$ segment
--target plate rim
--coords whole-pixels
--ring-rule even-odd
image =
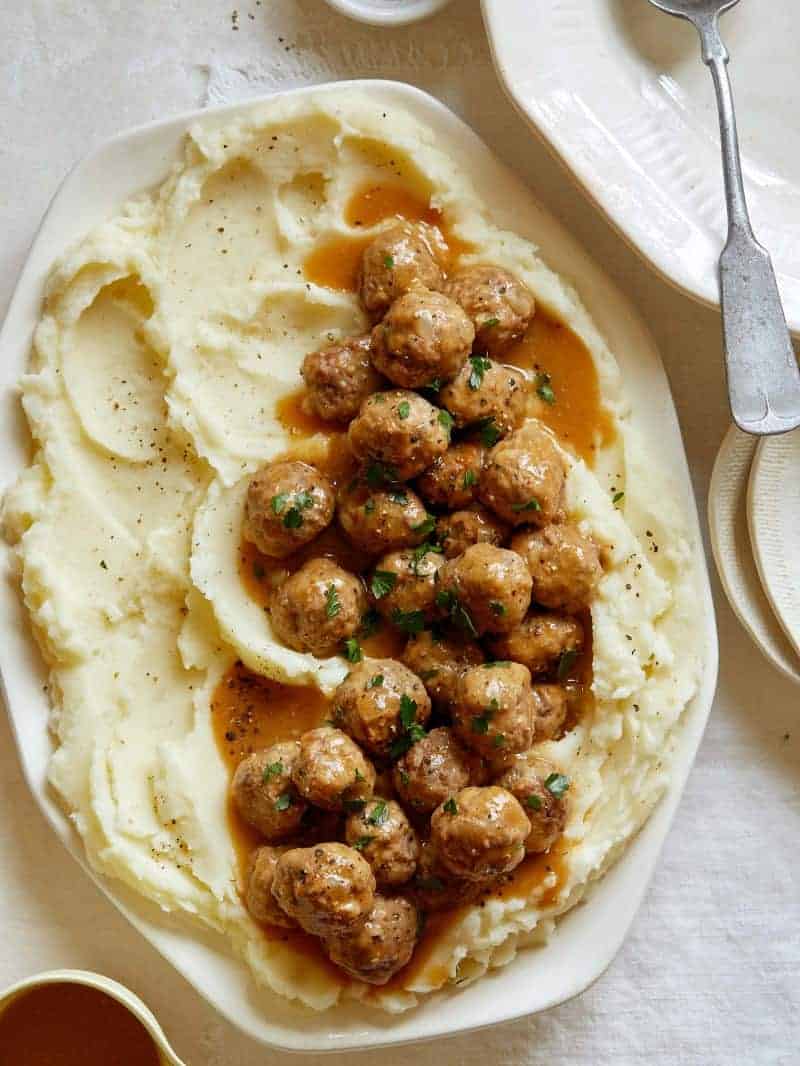
[[[627,850],[627,855],[650,849],[627,895],[628,909],[614,936],[605,945],[594,966],[561,992],[546,997],[535,1007],[500,1000],[492,1016],[455,1025],[415,1026],[420,1031],[393,1035],[384,1016],[375,1010],[366,1016],[372,1021],[355,1034],[335,1033],[335,1012],[325,1012],[329,1022],[324,1040],[294,1028],[290,1035],[263,1018],[255,1028],[209,994],[208,990],[176,960],[177,951],[170,932],[155,927],[149,915],[155,907],[120,883],[97,874],[91,867],[80,842],[45,783],[34,778],[21,728],[23,695],[46,705],[35,679],[38,658],[30,659],[32,639],[26,625],[20,634],[9,628],[27,662],[20,692],[9,693],[8,676],[16,678],[10,641],[0,641],[0,682],[23,773],[33,798],[55,832],[107,898],[202,997],[232,1024],[259,1042],[288,1051],[331,1051],[412,1043],[479,1029],[524,1017],[564,1002],[581,993],[602,975],[621,947],[652,876],[698,748],[713,701],[718,667],[717,633],[707,565],[682,436],[661,360],[653,339],[627,299],[568,231],[525,189],[532,208],[578,253],[584,268],[595,274],[632,319],[624,328],[636,331],[663,379],[665,412],[674,425],[678,468],[671,472],[679,479],[695,549],[700,594],[705,610],[705,668],[696,694],[685,714],[677,745],[686,749],[681,761],[676,761],[667,792]],[[480,151],[505,178],[523,188],[520,181],[473,130],[434,96],[401,82],[381,79],[356,79],[278,91],[220,107],[196,109],[122,131],[98,145],[75,164],[56,191],[36,233],[12,297],[0,335],[0,390],[16,395],[16,372],[11,378],[4,357],[9,347],[23,350],[22,364],[26,363],[32,334],[27,328],[14,341],[13,332],[38,303],[47,271],[39,270],[36,262],[58,203],[89,168],[114,146],[133,145],[144,137],[179,131],[181,137],[196,121],[252,110],[279,97],[343,91],[354,88],[375,90],[452,127],[454,140],[459,135]],[[0,480],[5,487],[18,471],[18,463],[0,458]],[[192,926],[178,935],[198,944],[208,938],[200,927]],[[440,994],[435,994],[400,1018],[420,1019],[425,1001],[429,1004]],[[598,884],[595,897],[625,861],[620,860]],[[48,268],[68,244],[47,251]],[[0,432],[10,441],[14,432],[7,421]],[[245,965],[229,951],[229,959],[237,968]],[[18,601],[18,612],[27,621],[27,615]],[[493,979],[487,974],[481,988]],[[11,598],[19,600],[16,586]],[[165,161],[165,172],[174,156]]]
[[[632,215],[615,209],[609,197],[603,194],[604,187],[573,147],[569,138],[560,132],[558,124],[547,120],[546,111],[537,105],[537,101],[524,98],[511,63],[500,42],[498,27],[505,14],[500,8],[506,0],[480,0],[493,63],[501,85],[514,107],[572,178],[587,198],[631,249],[638,254],[663,281],[707,308],[721,312],[719,284],[716,264],[723,249],[725,237],[719,239],[714,272],[701,275],[692,272],[686,265],[689,257],[664,253],[659,242],[636,229]],[[800,338],[800,299],[784,290],[782,299],[789,329],[793,337]],[[709,242],[712,235],[695,218],[691,223]],[[634,166],[620,167],[617,179],[622,180],[634,173]],[[792,274],[781,273],[778,278],[785,277],[796,289],[800,278]],[[720,185],[719,204],[724,205],[722,190],[722,169],[720,161],[719,171]]]

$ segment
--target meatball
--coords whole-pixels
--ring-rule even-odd
[[[448,560],[439,572],[439,589],[436,602],[442,612],[449,615],[463,629],[475,636],[487,633],[503,633],[512,629],[521,622],[530,604],[531,578],[521,557],[513,552],[483,542],[470,547],[459,557]]]
[[[531,830],[525,842],[525,848],[528,853],[537,853],[547,851],[564,830],[567,814],[567,803],[565,795],[569,783],[552,763],[531,751],[515,756],[511,764],[497,781],[497,785],[510,791],[523,807],[531,824]]]
[[[442,547],[445,558],[450,559],[460,555],[473,544],[484,543],[500,546],[507,536],[508,529],[493,513],[478,503],[468,509],[456,511],[437,520],[436,531],[437,539]]]
[[[532,686],[534,715],[535,741],[539,742],[556,739],[562,734],[568,711],[568,703],[567,692],[561,685],[549,683],[540,683]]]
[[[462,746],[449,728],[440,727],[433,730],[411,747],[395,766],[393,774],[394,786],[402,801],[417,812],[429,813],[451,796],[474,781],[480,773],[479,763],[475,756]]]
[[[416,907],[404,897],[387,897],[376,895],[372,908],[363,924],[351,932],[325,937],[323,945],[331,960],[353,978],[375,985],[383,985],[409,962],[416,944],[419,923]]]
[[[331,842],[304,848],[294,848],[281,855],[275,869],[272,891],[276,901],[283,911],[308,932],[317,935],[328,935],[342,933],[360,926],[368,916],[374,902],[376,882],[369,865],[357,851],[340,843]]]
[[[309,542],[330,524],[334,514],[335,498],[331,482],[311,465],[297,461],[279,461],[262,466],[249,483],[246,499],[243,535],[264,554],[272,557],[283,558]]]
[[[534,298],[526,286],[510,272],[496,266],[484,265],[473,265],[460,270],[450,277],[444,291],[463,308],[474,323],[476,334],[475,349],[497,358],[523,336],[535,312]]]
[[[421,848],[416,874],[412,886],[413,896],[418,906],[424,911],[440,911],[473,902],[479,897],[486,887],[483,882],[456,877],[445,867],[434,847],[429,843],[424,843]]]
[[[510,546],[525,559],[533,580],[533,600],[545,607],[572,614],[588,608],[598,584],[603,574],[598,547],[592,539],[584,535],[574,526],[567,524],[553,524],[537,530],[523,530],[514,536]]]
[[[272,888],[276,867],[281,854],[286,850],[263,845],[252,852],[245,877],[245,889],[244,898],[247,909],[253,918],[259,922],[293,929],[297,924],[278,905],[272,893]]]
[[[488,662],[468,669],[459,678],[456,701],[453,710],[453,728],[462,743],[485,758],[504,756],[529,749],[533,743],[535,734],[534,707],[530,674],[526,667],[514,662]]]
[[[395,384],[403,388],[422,388],[432,383],[450,380],[457,374],[470,353],[474,336],[474,326],[459,305],[442,294],[415,286],[394,302],[383,319],[372,331],[371,356],[374,367]]]
[[[507,790],[498,786],[476,787],[470,786],[462,790],[436,809],[431,818],[431,842],[439,855],[442,865],[452,873],[467,880],[484,881],[510,872],[521,862],[525,854],[524,843],[530,832],[531,824],[518,800]]]
[[[441,709],[445,709],[455,700],[457,680],[466,667],[477,665],[484,661],[484,654],[477,643],[468,639],[441,634],[427,629],[409,638],[402,656],[403,661],[422,681],[433,703]]]
[[[398,389],[374,394],[365,401],[358,416],[350,423],[348,434],[349,445],[356,457],[369,463],[366,472],[378,478],[382,476],[389,481],[405,481],[419,474],[447,449],[449,442],[450,419],[446,414],[415,393]]]
[[[370,361],[371,340],[369,335],[363,335],[332,343],[306,355],[301,370],[306,388],[306,403],[312,411],[325,420],[344,422],[350,421],[358,412],[366,397],[380,388],[383,382]]]
[[[471,356],[452,381],[441,390],[439,397],[441,404],[450,412],[458,428],[491,419],[493,428],[501,437],[509,433],[521,424],[525,417],[527,402],[527,381],[522,371],[495,363],[484,355]]]
[[[496,445],[487,457],[478,492],[480,500],[511,525],[529,524],[541,527],[562,518],[562,501],[566,473],[564,461],[547,432],[536,423],[530,422],[523,428]]]
[[[453,445],[428,468],[417,480],[417,488],[424,499],[432,506],[452,510],[465,508],[474,501],[486,451],[481,445],[467,441]]]
[[[292,772],[292,778],[296,788],[304,798],[318,807],[331,811],[358,809],[372,796],[375,780],[375,770],[359,748],[346,733],[330,726],[321,726],[302,734],[299,743],[299,753]]]
[[[347,538],[357,547],[370,555],[416,545],[424,541],[429,523],[426,508],[416,493],[406,486],[373,486],[362,476],[340,490],[338,497],[338,521]]]
[[[365,249],[362,259],[359,284],[361,301],[365,309],[376,318],[380,318],[392,303],[417,283],[431,290],[440,291],[445,283],[442,267],[447,255],[447,247],[439,230],[424,223],[398,221],[381,232]]]
[[[492,637],[489,642],[490,651],[499,659],[509,659],[525,664],[533,675],[543,674],[552,670],[565,654],[577,653],[582,649],[584,636],[583,627],[579,621],[573,617],[532,611],[522,621],[507,633]]]
[[[371,583],[371,588],[379,613],[391,620],[415,612],[421,612],[426,618],[433,612],[438,584],[438,571],[444,564],[443,555],[439,551],[426,545],[419,548],[393,552],[383,557],[377,562]]]
[[[348,844],[358,850],[370,865],[378,884],[384,886],[396,886],[406,883],[414,874],[419,853],[419,842],[416,834],[399,804],[391,800],[373,799],[362,810],[349,816],[345,828],[345,836]]]
[[[319,557],[308,561],[282,584],[273,598],[270,610],[271,624],[276,636],[292,649],[299,651],[308,651],[318,657],[328,657],[339,651],[343,641],[352,636],[358,629],[367,606],[366,593],[360,580],[327,558]]]
[[[354,666],[346,678],[337,688],[333,698],[333,714],[337,723],[360,744],[376,755],[388,756],[406,744],[428,719],[431,709],[430,700],[422,683],[406,666],[392,659],[365,659]]]
[[[240,762],[233,776],[231,787],[234,805],[243,820],[256,829],[269,841],[281,840],[297,831],[307,807],[292,781],[292,773],[299,757],[300,747],[296,741],[286,741],[271,745],[248,756]]]

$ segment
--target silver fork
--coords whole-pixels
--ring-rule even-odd
[[[765,435],[785,432],[800,426],[800,373],[787,327],[771,259],[765,248],[756,240],[750,222],[744,189],[732,92],[727,69],[729,54],[719,33],[719,16],[736,5],[740,0],[649,0],[657,9],[692,22],[700,35],[703,62],[711,69],[718,104],[729,235],[720,258],[720,283],[724,346],[731,411],[736,424],[748,434]]]

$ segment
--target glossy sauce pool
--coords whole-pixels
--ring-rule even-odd
[[[454,264],[462,253],[471,250],[472,246],[456,237],[448,228],[440,211],[431,207],[426,199],[411,192],[401,184],[383,184],[369,183],[355,191],[346,205],[344,215],[346,223],[355,230],[361,227],[373,227],[386,220],[396,217],[415,222],[422,221],[439,227],[443,233],[450,252],[450,266]],[[360,264],[363,251],[374,238],[374,233],[367,236],[344,236],[330,241],[315,250],[305,261],[303,269],[307,280],[318,285],[340,291],[353,292],[357,290]]]
[[[54,982],[20,993],[0,1011],[0,1066],[163,1066],[164,1060],[147,1030],[122,1004],[99,989],[69,982]]]

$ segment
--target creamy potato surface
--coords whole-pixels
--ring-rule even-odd
[[[53,269],[21,397],[36,447],[32,463],[4,499],[4,529],[18,556],[24,599],[50,672],[54,748],[49,777],[97,870],[136,889],[166,910],[180,912],[225,934],[262,984],[319,1010],[351,995],[395,1012],[413,1006],[419,995],[451,981],[471,980],[552,934],[557,916],[577,903],[636,833],[664,790],[681,715],[696,689],[701,668],[693,550],[678,499],[630,427],[618,366],[572,290],[546,267],[529,241],[494,227],[491,210],[437,146],[435,134],[404,112],[377,113],[364,96],[345,92],[271,103],[235,119],[206,119],[189,133],[181,160],[159,190],[139,196],[67,254]],[[504,265],[525,281],[546,313],[560,320],[582,340],[596,375],[607,431],[590,464],[565,441],[568,517],[604,547],[604,576],[592,608],[593,674],[591,707],[562,739],[542,746],[571,779],[569,821],[557,856],[532,875],[442,925],[403,979],[378,990],[348,979],[288,940],[266,936],[242,905],[228,814],[228,772],[215,738],[211,703],[216,687],[237,660],[271,680],[332,691],[348,671],[344,658],[319,660],[276,643],[262,606],[250,595],[240,573],[240,528],[247,481],[261,463],[290,449],[311,459],[326,454],[325,434],[294,436],[278,410],[298,387],[301,359],[324,342],[367,328],[351,282],[360,247],[381,222],[348,217],[347,204],[367,184],[394,186],[437,211],[451,239],[464,243],[463,261]],[[324,255],[337,247],[338,283]]]

